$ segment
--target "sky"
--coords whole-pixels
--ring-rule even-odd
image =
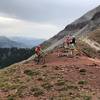
[[[60,31],[67,25],[75,20],[80,17],[88,11],[100,5],[100,0],[0,0],[0,36],[20,36],[25,37],[38,38],[49,39]]]

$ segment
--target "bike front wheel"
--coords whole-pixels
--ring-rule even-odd
[[[45,64],[45,58],[43,57],[41,57],[39,61],[39,64]]]

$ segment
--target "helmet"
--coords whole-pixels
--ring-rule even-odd
[[[75,38],[74,34],[72,37]]]
[[[39,48],[41,48],[41,45],[36,46]]]

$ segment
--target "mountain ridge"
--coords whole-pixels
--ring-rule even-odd
[[[88,12],[84,15],[70,24],[68,25],[61,31],[53,37],[46,41],[41,45],[45,45],[44,46],[46,45],[48,47],[53,45],[57,43],[55,42],[61,41],[61,38],[63,41],[64,36],[66,36],[68,34],[79,36],[85,36],[89,33],[95,30],[100,27],[100,17],[98,17],[98,20],[96,19],[93,20],[92,18],[93,18],[98,15],[96,13],[100,12],[100,4],[99,6],[92,10]]]
[[[18,48],[32,48],[37,45],[41,44],[44,40],[45,39],[37,39],[33,38],[35,39],[30,38],[18,37],[12,37],[0,36],[0,48],[15,48],[13,47]]]
[[[15,48],[13,47],[19,48],[23,48],[25,46],[23,44],[19,43],[16,42],[11,40],[8,38],[4,36],[0,36],[0,48]]]
[[[46,40],[44,39],[40,39],[28,37],[18,37],[14,36],[16,37],[8,37],[12,40],[26,45],[26,47],[31,48],[40,44]]]

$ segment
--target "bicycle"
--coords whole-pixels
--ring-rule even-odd
[[[36,56],[35,56],[34,60],[35,64],[45,64],[46,60],[45,59],[46,54],[45,56],[42,52],[40,55]]]
[[[65,56],[70,57],[74,57],[76,54],[77,50],[75,46],[76,45],[70,44],[69,45],[65,45],[65,47],[63,44],[63,50],[58,53],[58,57],[64,57]]]

